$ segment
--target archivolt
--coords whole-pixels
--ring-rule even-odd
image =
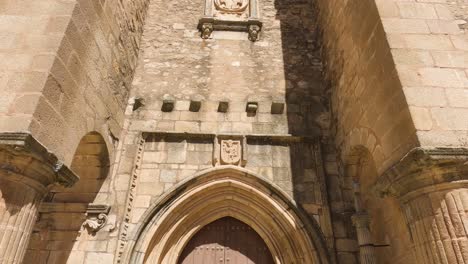
[[[176,263],[178,258],[188,241],[204,226],[220,218],[230,216],[238,219],[251,226],[262,238],[269,248],[276,263],[299,263],[303,264],[314,263],[329,263],[328,254],[321,235],[316,224],[301,211],[294,204],[287,196],[275,186],[264,179],[246,170],[231,166],[226,166],[205,171],[196,175],[174,188],[147,211],[143,218],[144,220],[136,231],[134,239],[127,244],[127,248],[123,263]]]

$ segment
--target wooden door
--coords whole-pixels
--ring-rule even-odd
[[[179,259],[178,264],[270,264],[274,263],[270,252],[265,243],[261,238],[251,227],[240,221],[233,218],[227,217],[218,220],[204,227],[190,240]]]

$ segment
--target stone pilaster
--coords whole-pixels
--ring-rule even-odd
[[[4,133],[0,135],[0,263],[5,264],[21,263],[27,248],[29,240],[36,218],[39,204],[47,192],[50,185],[57,183],[67,186],[73,185],[79,178],[59,162],[55,156],[47,152],[45,148],[33,139],[31,135],[22,133]]]
[[[363,264],[376,264],[375,250],[369,226],[370,224],[370,220],[368,214],[364,213],[358,213],[352,216],[353,225],[355,226],[356,230],[359,247],[360,263]]]
[[[417,263],[432,264],[460,264],[468,263],[468,149],[416,149],[409,154],[380,178],[377,187],[380,192],[397,197],[400,201],[413,242]]]

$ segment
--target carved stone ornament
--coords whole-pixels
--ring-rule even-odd
[[[240,140],[221,140],[221,162],[224,164],[237,164],[240,162],[242,154],[241,151],[242,151],[241,142]]]
[[[222,13],[231,14],[241,14],[245,12],[249,4],[249,0],[215,0],[214,2],[216,9]]]
[[[214,151],[213,160],[214,166],[221,165],[234,165],[245,166],[247,161],[246,149],[246,138],[242,136],[216,136],[214,144],[215,144]]]
[[[110,206],[104,205],[95,205],[91,204],[88,208],[87,212],[86,212],[88,217],[87,219],[83,224],[83,228],[87,229],[89,233],[94,235],[106,225],[108,221],[108,215],[110,210]]]
[[[200,19],[198,27],[201,32],[201,36],[203,39],[207,39],[211,37],[211,33],[216,30],[231,31],[239,31],[248,32],[250,41],[257,41],[262,27],[262,24],[259,19],[258,12],[259,14],[257,0],[205,0],[205,10],[203,18]]]

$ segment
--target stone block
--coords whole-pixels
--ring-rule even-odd
[[[358,244],[356,240],[348,239],[342,239],[340,238],[336,240],[336,247],[338,251],[349,252],[357,252],[358,250]]]
[[[433,125],[432,118],[429,110],[425,108],[417,107],[410,107],[410,111],[412,116],[415,127],[418,130],[428,130],[432,129]]]
[[[185,141],[179,142],[173,142],[167,143],[168,147],[167,158],[167,163],[184,163],[186,162],[187,150],[187,141],[183,140]]]
[[[177,172],[176,170],[172,170],[162,169],[160,175],[160,182],[165,183],[175,183],[177,180]]]
[[[438,17],[435,9],[433,4],[426,3],[408,2],[397,2],[397,4],[400,10],[400,14],[402,18],[409,18],[430,19],[438,19]]]
[[[284,113],[285,105],[285,103],[281,101],[273,101],[271,105],[271,114],[276,114],[274,115],[282,114]]]
[[[176,121],[175,124],[175,130],[181,132],[199,132],[200,130],[200,122],[179,121]]]
[[[463,51],[435,51],[431,52],[431,54],[434,59],[435,65],[439,67],[450,68],[468,68],[468,53]]]
[[[468,108],[468,89],[458,89],[448,88],[444,90],[446,91],[445,92],[449,102],[449,105],[453,107],[459,107]]]
[[[113,263],[114,257],[114,255],[113,254],[103,253],[97,253],[91,252],[86,254],[85,262],[83,263],[87,264],[106,263]]]
[[[456,70],[452,69],[434,68],[423,68],[418,71],[421,77],[422,83],[423,85],[441,87],[464,87],[465,85],[466,75],[462,74]]]
[[[428,25],[426,24],[426,20],[422,19],[410,19],[390,18],[385,18],[387,19],[383,19],[383,24],[386,32],[393,33],[401,33],[422,34],[426,34],[430,33],[430,31]]]

